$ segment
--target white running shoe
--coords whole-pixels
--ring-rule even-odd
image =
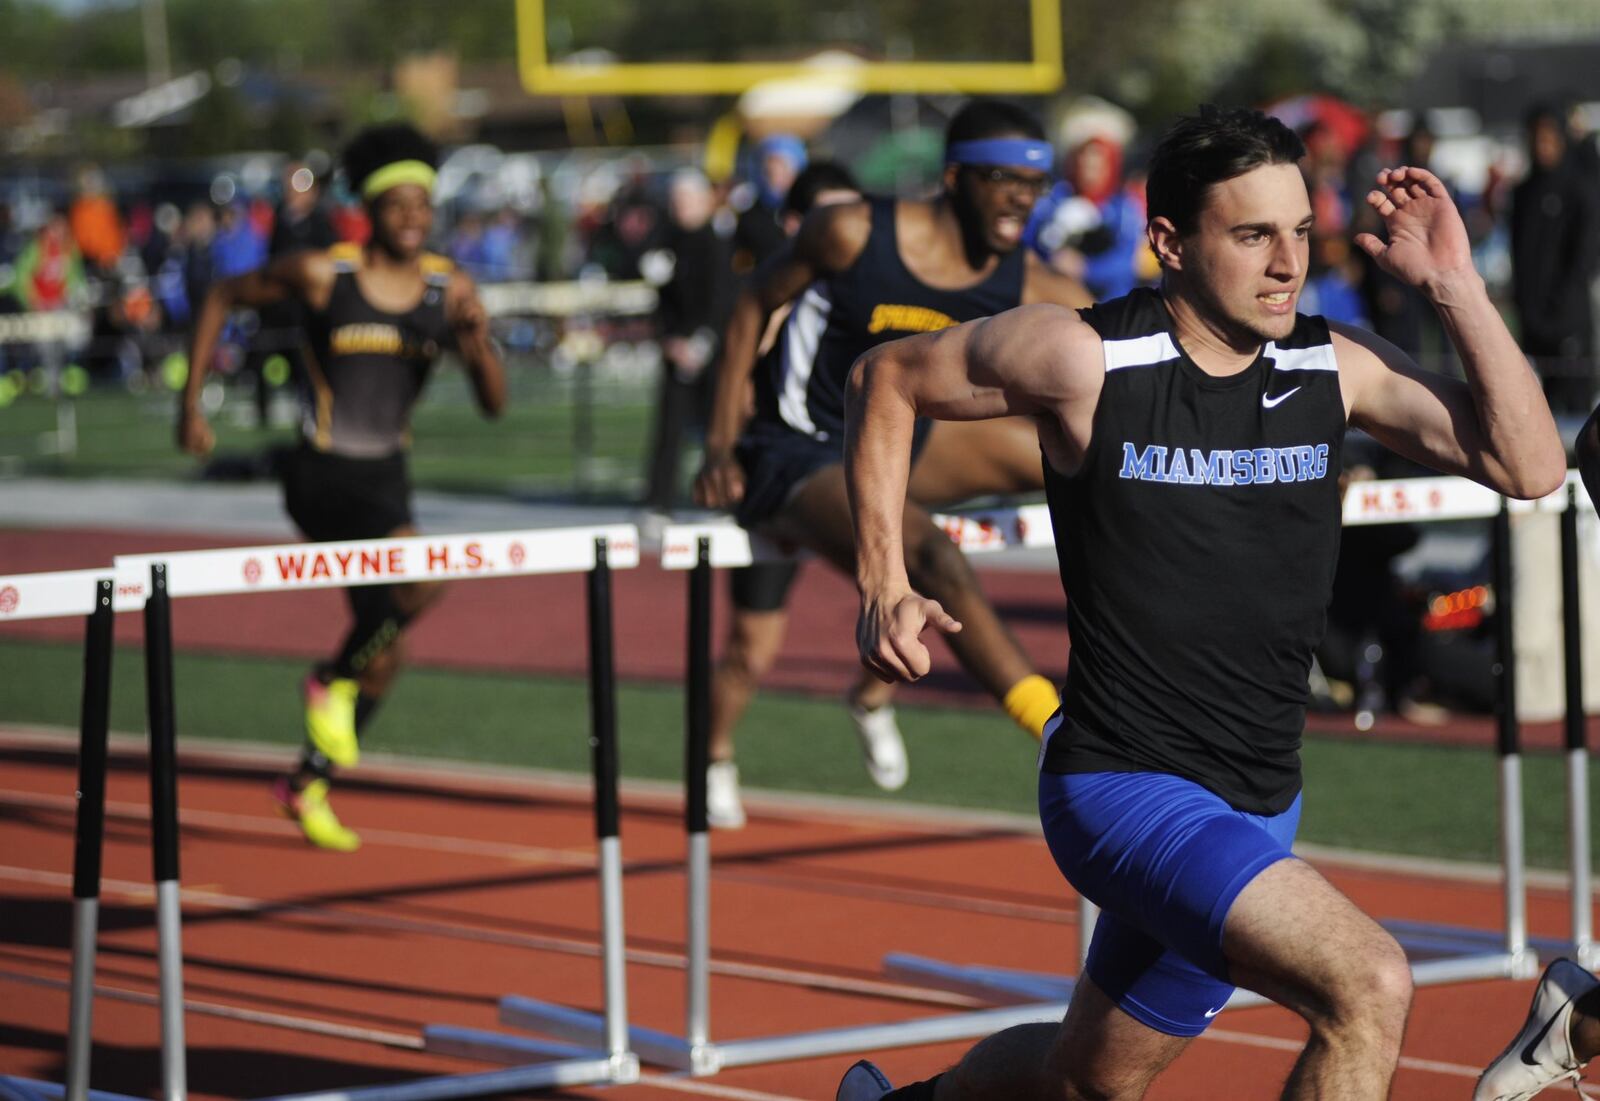
[[[1600,984],[1600,980],[1570,959],[1558,959],[1547,967],[1537,987],[1524,1026],[1508,1046],[1487,1068],[1478,1082],[1472,1101],[1527,1101],[1551,1085],[1568,1080],[1576,1082],[1581,1076],[1583,1067],[1572,1051],[1569,1029],[1575,1001]]]
[[[848,1069],[841,1080],[837,1089],[835,1101],[876,1101],[894,1088],[885,1075],[870,1061],[860,1060]]]
[[[857,733],[867,771],[873,782],[882,790],[891,791],[899,790],[906,784],[909,773],[908,759],[903,739],[898,727],[893,706],[887,704],[870,710],[849,702],[848,711]]]
[[[732,761],[712,761],[707,770],[707,822],[710,827],[718,829],[740,829],[746,825],[747,819],[741,800],[737,765]]]

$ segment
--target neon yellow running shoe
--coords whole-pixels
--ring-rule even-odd
[[[317,847],[340,852],[353,852],[360,848],[361,842],[358,834],[342,825],[333,811],[328,800],[329,782],[324,779],[314,780],[299,792],[294,792],[287,778],[280,778],[274,786],[274,797],[284,815],[297,821],[306,840]]]
[[[352,767],[359,761],[359,747],[354,716],[360,687],[356,681],[338,677],[324,684],[315,675],[307,677],[304,686],[306,731],[311,744],[334,764],[343,767]]]

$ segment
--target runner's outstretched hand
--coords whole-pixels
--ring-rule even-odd
[[[1376,186],[1365,199],[1385,223],[1388,243],[1370,233],[1358,234],[1354,241],[1386,271],[1411,286],[1424,287],[1440,278],[1472,269],[1469,236],[1459,213],[1444,184],[1434,174],[1422,168],[1402,166],[1379,171]]]
[[[185,452],[199,458],[206,458],[215,446],[215,437],[206,417],[198,409],[186,408],[180,410],[176,433],[178,446]]]
[[[707,508],[731,510],[743,500],[745,489],[745,477],[743,468],[731,451],[722,448],[708,447],[700,470],[693,485],[693,499],[697,505]]]
[[[914,682],[926,674],[931,666],[931,657],[920,636],[925,627],[930,625],[948,634],[959,632],[963,626],[946,612],[938,602],[907,590],[899,594],[876,599],[864,599],[857,627],[857,642],[863,665],[881,680]]]

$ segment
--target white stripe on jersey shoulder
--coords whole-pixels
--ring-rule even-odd
[[[1179,352],[1170,334],[1164,331],[1142,337],[1103,341],[1106,371],[1135,367],[1148,367],[1180,358]]]
[[[809,389],[821,343],[833,306],[825,284],[818,280],[807,287],[780,329],[778,402],[780,418],[790,427],[813,438],[826,438],[818,430],[809,410]]]
[[[1337,358],[1331,342],[1310,347],[1289,349],[1279,348],[1274,342],[1269,342],[1264,352],[1265,356],[1274,360],[1274,369],[1287,371],[1308,370],[1338,372]]]

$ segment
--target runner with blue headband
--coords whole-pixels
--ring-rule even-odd
[[[970,166],[1020,167],[1048,172],[1053,159],[1053,151],[1048,141],[1014,138],[998,138],[954,142],[946,148],[945,163]]]
[[[285,504],[297,527],[312,541],[348,541],[414,534],[408,460],[410,415],[442,350],[452,348],[464,364],[483,414],[496,417],[506,404],[504,375],[474,283],[447,259],[424,250],[432,227],[437,151],[428,139],[408,125],[393,125],[363,130],[346,149],[342,162],[349,186],[364,202],[373,229],[369,242],[284,254],[260,270],[214,284],[197,319],[178,433],[180,447],[198,456],[209,454],[215,439],[200,407],[200,392],[229,311],[294,299],[306,306],[305,374],[300,445],[284,462]],[[275,799],[312,845],[337,851],[352,851],[360,838],[337,819],[327,799],[333,769],[357,764],[360,736],[399,669],[403,631],[440,594],[436,584],[345,588],[353,621],[336,653],[313,668],[303,683],[306,743],[295,769],[275,784]]]
[[[1020,108],[997,101],[977,99],[951,119],[946,145],[952,154],[984,154],[982,164],[953,160],[944,167],[942,193],[930,200],[867,199],[815,209],[792,242],[761,269],[740,297],[727,329],[696,499],[705,506],[731,509],[746,527],[812,550],[842,570],[853,571],[850,516],[842,465],[845,379],[856,357],[879,343],[912,333],[929,332],[1028,302],[1086,305],[1088,297],[1079,284],[1052,271],[1019,244],[1033,204],[1048,182],[1049,147],[1038,121]],[[919,575],[967,611],[967,630],[951,642],[966,669],[1019,726],[1038,736],[1059,702],[1055,686],[1039,674],[987,602],[966,559],[919,505],[908,512],[907,557]],[[1039,484],[1038,449],[1030,423],[1014,420],[1008,431],[1026,438],[1025,448],[997,440],[991,449],[975,439],[992,427],[975,432],[960,462],[946,462],[941,500],[978,492],[1001,493]],[[874,783],[891,790],[907,782],[906,754],[884,692],[875,699],[852,698],[852,715]],[[758,362],[758,343],[774,311],[795,304],[769,353]],[[1025,450],[1031,474],[999,457]],[[747,420],[748,392],[754,375],[755,411]],[[1046,150],[1043,166],[1031,166],[1037,149]]]

